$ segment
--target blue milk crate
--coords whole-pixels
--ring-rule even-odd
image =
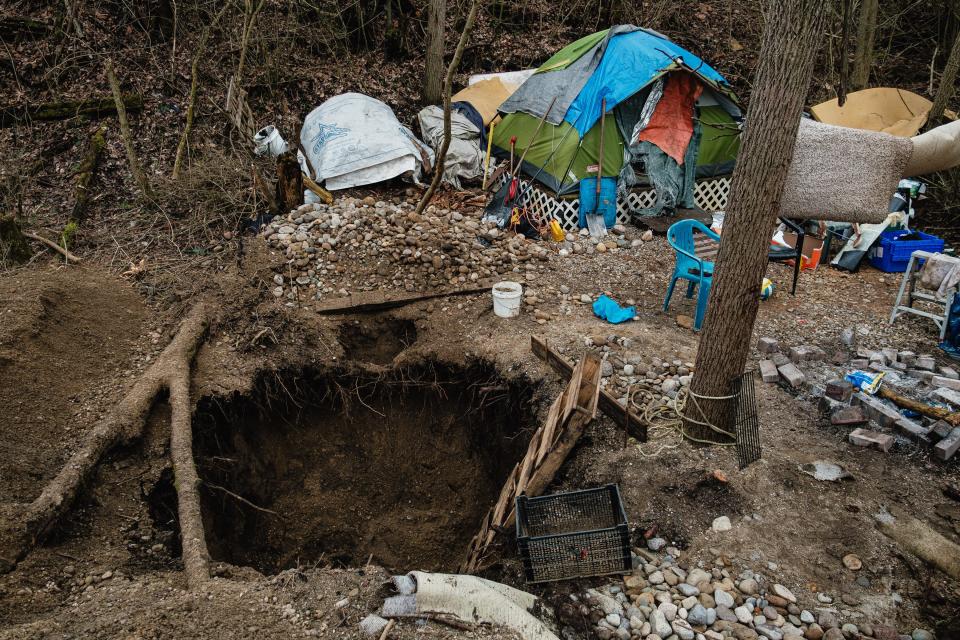
[[[901,230],[887,230],[882,232],[879,239],[870,250],[869,255],[870,265],[884,272],[902,272],[906,271],[912,253],[918,250],[927,251],[933,253],[942,252],[944,248],[944,240],[933,235],[917,231]],[[902,240],[898,238],[908,234],[916,234],[920,238],[913,240]]]

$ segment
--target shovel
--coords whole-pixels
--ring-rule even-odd
[[[603,97],[601,105],[600,136],[598,166],[596,181],[596,191],[593,212],[586,212],[586,222],[591,238],[599,238],[607,235],[606,225],[602,215],[598,211],[600,203],[602,173],[604,130],[605,121],[606,101]]]

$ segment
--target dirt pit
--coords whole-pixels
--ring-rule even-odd
[[[417,329],[413,321],[389,317],[372,320],[353,320],[340,326],[338,338],[347,358],[355,361],[381,365],[389,365],[397,355],[413,345],[417,339]]]
[[[498,496],[502,483],[525,450],[534,423],[533,386],[525,381],[505,381],[488,365],[461,367],[432,364],[377,374],[345,371],[271,373],[261,376],[252,394],[201,400],[194,418],[198,467],[202,478],[207,537],[214,558],[272,573],[293,566],[363,566],[369,559],[393,570],[454,570],[485,513]]]

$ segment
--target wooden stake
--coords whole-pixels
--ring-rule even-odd
[[[79,258],[64,248],[49,240],[39,235],[27,232],[23,232],[22,236],[36,241],[61,254],[68,261],[76,263],[80,262]]]

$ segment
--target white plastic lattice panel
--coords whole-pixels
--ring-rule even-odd
[[[538,214],[555,217],[566,232],[575,232],[579,230],[579,198],[567,199],[558,198],[536,186],[531,187],[529,181],[520,179],[520,193],[527,193],[528,207]],[[730,177],[722,177],[701,180],[696,183],[694,191],[694,200],[696,205],[706,211],[717,211],[725,209],[730,185]],[[623,225],[631,219],[630,211],[652,207],[656,200],[655,189],[631,190],[625,197],[618,195],[617,210],[617,221]],[[498,181],[495,191],[509,178],[504,174]]]

